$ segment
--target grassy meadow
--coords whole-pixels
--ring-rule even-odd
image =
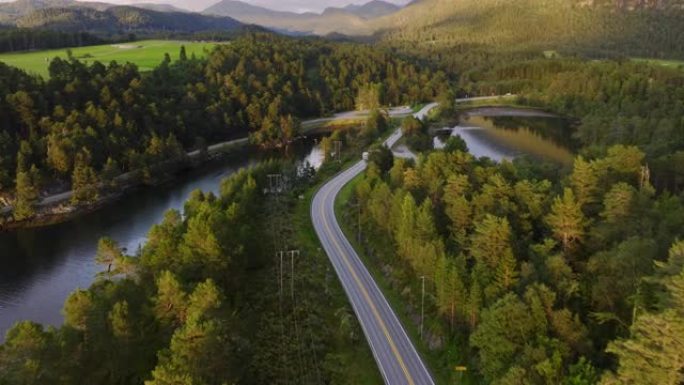
[[[684,68],[684,61],[676,60],[648,59],[650,58],[632,58],[631,60],[638,62],[643,62],[651,64],[663,66],[673,68]]]
[[[136,64],[142,72],[151,70],[163,60],[165,53],[170,53],[172,60],[179,59],[180,47],[184,45],[188,56],[194,54],[199,57],[205,56],[219,43],[155,40],[144,41],[71,48],[73,56],[85,63],[91,63],[98,61],[107,64],[112,61],[116,61],[120,63],[130,62]],[[8,53],[0,54],[0,61],[12,66],[20,68],[28,72],[48,77],[48,67],[51,60],[56,57],[66,58],[68,48],[38,51],[16,53]]]

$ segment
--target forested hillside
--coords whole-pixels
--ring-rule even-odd
[[[118,188],[117,177],[131,173],[151,183],[177,164],[187,163],[189,150],[205,154],[209,144],[249,136],[253,144],[266,148],[288,147],[301,132],[300,120],[358,108],[437,101],[442,105],[431,123],[407,117],[403,125],[407,146],[422,151],[416,161],[394,158],[389,148],[372,147],[368,170],[346,191],[352,199],[340,203],[339,216],[360,240],[358,245],[409,331],[419,322],[424,300],[425,333],[416,339],[438,380],[446,383],[509,385],[684,385],[684,70],[628,60],[629,56],[684,58],[684,10],[680,0],[417,0],[395,14],[360,23],[356,32],[377,31],[378,45],[335,43],[316,38],[296,39],[265,33],[248,34],[218,47],[204,60],[181,51],[178,62],[163,57],[155,70],[143,73],[130,63],[82,63],[74,58],[53,60],[46,80],[0,63],[0,196],[14,206],[13,219],[30,221],[42,196],[74,189],[73,205],[88,205]],[[195,192],[182,212],[172,211],[148,233],[147,244],[133,257],[110,239],[102,240],[96,257],[104,272],[90,289],[77,291],[65,302],[65,326],[52,330],[26,321],[13,328],[0,348],[0,385],[84,383],[89,384],[366,384],[374,379],[359,378],[356,368],[372,362],[361,333],[329,266],[310,228],[305,194],[317,181],[309,169],[269,162],[223,182],[219,196]],[[571,129],[556,136],[573,142],[574,163],[561,165],[524,157],[500,163],[472,157],[462,139],[451,137],[443,150],[435,150],[427,129],[450,125],[466,107],[454,105],[455,97],[510,94],[508,101],[561,115]],[[171,28],[196,30],[232,21],[195,15],[186,18],[117,6],[106,11],[83,9],[38,10],[23,19],[27,24],[75,31],[84,26],[108,33]],[[337,139],[358,158],[367,144],[388,128],[383,114],[374,108],[364,130],[349,133],[339,130],[320,142],[324,159],[329,160]],[[310,248],[297,263],[292,256],[292,295],[284,300],[273,251],[300,247],[306,237]],[[277,198],[267,193],[267,174],[285,174],[287,193]],[[40,37],[41,41],[85,38],[75,32]],[[7,32],[6,44],[16,44],[18,32]],[[292,214],[302,209],[304,220]]]
[[[122,384],[170,385],[176,384],[221,385],[227,383],[249,385],[288,383],[315,385],[330,383],[357,385],[358,368],[367,366],[374,375],[371,356],[339,285],[329,273],[327,260],[298,235],[306,232],[292,226],[292,221],[306,227],[306,212],[300,217],[292,210],[298,203],[297,196],[313,182],[310,175],[286,163],[267,163],[241,172],[222,182],[219,195],[195,191],[181,211],[168,211],[161,222],[149,230],[146,246],[135,255],[128,255],[115,240],[106,237],[99,242],[96,259],[103,271],[91,288],[74,291],[64,303],[65,324],[56,329],[29,322],[19,323],[9,331],[0,349],[0,385]],[[288,291],[279,291],[273,250],[284,246],[301,249],[301,254],[287,270],[297,271],[296,276],[286,275]],[[286,176],[288,190],[278,197],[262,193],[268,186],[267,175],[274,172]],[[354,373],[343,373],[348,368],[354,368]]]
[[[452,370],[454,364],[468,367],[467,383],[502,384],[650,384],[681,384],[684,361],[675,352],[683,348],[684,315],[679,307],[682,297],[682,227],[684,223],[684,173],[684,74],[680,69],[629,61],[547,57],[523,52],[491,52],[440,49],[440,56],[431,56],[450,71],[459,70],[459,91],[462,95],[519,94],[514,103],[542,108],[576,120],[572,134],[578,143],[578,155],[571,169],[524,158],[498,164],[486,159],[473,159],[463,142],[453,138],[443,151],[433,151],[429,140],[422,146],[415,134],[426,127],[412,118],[403,123],[409,145],[427,150],[417,163],[377,156],[362,180],[355,181],[354,198],[341,212],[355,231],[358,219],[354,207],[360,205],[363,248],[386,282],[409,308],[407,317],[415,321],[421,305],[421,276],[426,282],[426,336],[422,342],[437,358],[432,360],[445,379],[460,380]]]
[[[67,47],[77,47],[104,43],[102,39],[87,32],[65,32],[27,29],[9,29],[7,30],[0,30],[0,52],[11,52],[35,50],[40,50]]]
[[[54,7],[68,7],[73,6],[76,2],[73,0],[19,0],[5,3],[0,3],[0,22],[4,24],[12,24],[19,18],[37,10]],[[86,5],[86,2],[81,4]]]
[[[88,31],[95,33],[110,34],[140,32],[182,32],[186,33],[217,30],[226,31],[234,30],[241,27],[240,23],[233,19],[225,17],[213,17],[190,13],[168,12],[160,12],[132,7],[110,7],[103,11],[80,7],[71,7],[69,8],[47,8],[34,11],[18,19],[16,25],[21,28],[37,28],[64,31]]]
[[[621,1],[547,0],[513,0],[509,1],[487,0],[420,0],[413,3],[397,13],[372,22],[379,38],[394,45],[408,49],[419,48],[433,50],[460,48],[464,51],[476,49],[495,49],[499,51],[546,50],[602,56],[606,55],[662,57],[684,57],[684,50],[680,43],[684,30],[684,11],[680,1]]]
[[[287,39],[267,34],[254,34],[221,46],[206,60],[192,59],[182,52],[180,61],[172,63],[167,59],[154,71],[143,75],[131,64],[94,64],[89,67],[74,59],[68,60],[55,59],[50,66],[50,79],[44,80],[32,77],[15,69],[0,64],[0,88],[6,97],[0,100],[0,190],[16,198],[15,218],[29,218],[33,213],[32,207],[43,192],[72,187],[83,192],[77,199],[87,203],[97,198],[97,186],[107,185],[119,174],[137,169],[151,176],[150,170],[159,164],[182,159],[186,151],[207,144],[249,135],[255,144],[265,147],[285,146],[298,134],[300,118],[316,117],[336,111],[355,109],[357,96],[371,87],[383,104],[407,104],[434,98],[447,83],[445,75],[423,69],[383,51],[357,45]]]
[[[679,352],[683,346],[684,316],[682,312],[683,250],[684,203],[681,195],[658,194],[648,180],[644,155],[637,147],[612,146],[601,155],[590,159],[578,157],[571,173],[560,178],[534,162],[519,161],[497,165],[487,160],[476,160],[456,144],[445,151],[432,152],[415,165],[400,159],[371,165],[364,178],[355,184],[355,200],[344,207],[348,213],[355,204],[361,204],[361,221],[368,254],[394,290],[413,310],[413,320],[421,307],[421,277],[425,277],[426,328],[424,342],[439,358],[433,361],[449,381],[459,380],[453,365],[468,367],[468,383],[497,384],[679,384],[684,363]],[[347,217],[356,229],[356,213]]]
[[[501,59],[493,61],[499,64],[464,72],[460,80],[463,92],[484,94],[513,92],[521,95],[519,102],[552,110],[579,120],[573,135],[582,145],[584,155],[593,156],[600,154],[605,147],[618,144],[639,146],[647,156],[654,183],[658,189],[680,192],[684,187],[684,176],[679,167],[684,157],[684,73],[679,69],[631,62],[548,59],[524,60],[511,63]]]
[[[17,0],[9,2],[0,3],[0,23],[5,24],[15,24],[18,19],[36,11],[53,8],[86,8],[100,11],[104,11],[117,5],[105,2],[66,0]],[[182,10],[166,4],[152,4],[140,3],[135,5],[136,8],[145,9],[161,12],[183,12]]]

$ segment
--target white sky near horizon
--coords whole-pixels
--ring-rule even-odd
[[[371,0],[240,0],[247,3],[272,9],[284,11],[301,12],[320,12],[327,7],[333,6],[338,7],[350,4],[364,4]],[[98,1],[115,4],[155,3],[171,4],[180,8],[188,9],[194,11],[201,11],[221,0],[90,0],[93,1]],[[383,0],[385,1],[399,5],[407,4],[410,0]],[[0,2],[10,2],[15,0],[0,0]],[[82,2],[87,0],[78,0]]]

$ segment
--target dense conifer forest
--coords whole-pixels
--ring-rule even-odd
[[[384,105],[408,104],[433,98],[448,83],[444,73],[424,68],[383,51],[355,44],[334,44],[316,40],[294,40],[267,34],[253,34],[220,46],[205,60],[189,57],[181,51],[180,61],[172,62],[167,58],[151,73],[141,73],[133,64],[115,63],[86,65],[73,58],[66,60],[57,58],[50,62],[50,79],[36,78],[0,63],[3,98],[0,102],[0,190],[16,196],[15,218],[20,219],[33,215],[32,207],[43,191],[53,191],[61,186],[85,192],[75,199],[86,202],[96,199],[98,187],[125,172],[149,169],[160,163],[182,159],[186,152],[209,144],[250,135],[254,144],[264,147],[283,147],[299,135],[301,118],[322,116],[335,112],[355,109],[357,96],[371,86],[378,90],[377,99]]]
[[[356,183],[354,204],[360,204],[367,251],[386,274],[391,285],[417,312],[420,307],[420,277],[427,278],[427,331],[424,343],[441,353],[445,362],[469,367],[472,383],[503,384],[595,384],[603,377],[602,384],[667,383],[683,364],[677,355],[667,354],[681,347],[683,318],[677,304],[681,302],[682,266],[682,227],[684,223],[684,202],[681,195],[658,194],[648,180],[644,153],[634,146],[610,146],[604,155],[590,159],[578,157],[571,173],[555,178],[535,162],[519,161],[497,165],[487,160],[476,160],[459,146],[429,154],[416,165],[399,159],[389,164],[371,166],[364,178]],[[661,364],[653,366],[643,363],[652,356],[660,356]],[[649,376],[649,382],[640,382],[641,376]]]
[[[431,122],[408,118],[401,123],[409,146],[420,153],[417,162],[393,158],[389,148],[372,147],[368,171],[352,183],[350,201],[340,202],[348,229],[362,228],[359,250],[398,302],[411,328],[421,306],[421,278],[426,281],[425,337],[417,342],[428,354],[429,365],[444,383],[558,385],[681,385],[684,379],[684,70],[628,60],[615,53],[678,57],[681,47],[671,46],[681,16],[671,2],[621,2],[617,10],[599,1],[570,6],[572,23],[548,31],[541,23],[514,30],[522,8],[491,14],[490,22],[506,27],[484,36],[438,22],[442,14],[433,9],[428,29],[417,23],[381,36],[379,44],[336,43],[312,38],[287,38],[265,33],[248,34],[216,49],[205,61],[182,54],[179,61],[164,60],[154,71],[143,73],[129,63],[84,64],[74,59],[52,61],[48,80],[0,65],[0,191],[15,202],[15,217],[31,218],[36,202],[47,192],[75,188],[75,203],[89,203],[119,175],[132,171],[148,173],[210,144],[249,135],[253,143],[266,148],[285,147],[301,133],[300,120],[363,107],[374,108],[363,129],[336,132],[320,143],[327,161],[320,173],[279,162],[262,164],[224,181],[219,196],[195,192],[182,211],[171,211],[149,234],[147,244],[134,256],[108,238],[101,239],[96,257],[103,271],[91,289],[74,292],[64,304],[65,325],[57,329],[26,322],[13,327],[0,349],[0,385],[31,384],[343,384],[374,383],[363,376],[358,362],[371,362],[361,331],[323,256],[309,227],[305,194],[340,167],[331,157],[333,141],[343,140],[355,159],[391,125],[376,106],[440,101],[438,122],[451,121],[462,111],[453,101],[458,96],[515,94],[514,104],[541,108],[573,121],[571,136],[577,157],[569,167],[524,157],[499,163],[472,157],[463,141],[453,137],[442,151],[433,149],[428,132]],[[272,248],[298,231],[298,240],[310,246],[296,301],[279,298]],[[560,37],[567,30],[612,38],[584,46],[585,40],[516,45],[530,35]],[[267,175],[276,172],[286,175],[289,193],[282,197],[267,195]],[[614,37],[625,21],[636,20],[635,32],[657,19],[649,34]],[[551,44],[565,44],[566,52],[543,52]],[[426,0],[415,3],[445,6],[452,2]],[[614,24],[592,23],[613,14]],[[274,211],[286,213],[277,221],[267,214]],[[453,371],[454,365],[468,368],[464,375]]]
[[[404,49],[449,50],[460,50],[465,53],[494,49],[498,52],[517,53],[523,51],[555,51],[565,54],[579,53],[594,57],[625,57],[632,56],[662,58],[684,58],[684,52],[680,43],[680,37],[684,31],[684,13],[681,2],[677,0],[648,1],[636,0],[617,1],[569,0],[511,0],[507,1],[489,0],[419,0],[400,11],[387,17],[374,21],[377,29],[376,36],[382,41]]]
[[[42,30],[20,29],[9,29],[7,30],[0,30],[0,52],[11,52],[48,49],[68,47],[74,47],[100,44],[104,40],[85,32],[68,33]]]

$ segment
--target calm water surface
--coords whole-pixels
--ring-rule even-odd
[[[111,236],[132,254],[144,243],[150,227],[160,221],[168,209],[180,209],[192,191],[198,189],[217,193],[221,180],[241,168],[257,162],[265,155],[247,151],[232,158],[179,177],[170,184],[142,189],[124,198],[113,205],[63,224],[37,229],[0,233],[0,342],[8,329],[17,321],[30,320],[48,325],[60,325],[62,321],[61,308],[66,298],[73,290],[90,286],[99,269],[94,260],[97,242],[102,236]],[[459,135],[466,141],[471,152],[477,157],[486,156],[496,160],[510,159],[525,154],[567,163],[572,162],[571,142],[568,122],[558,118],[540,117],[494,117],[472,116],[463,118],[458,126],[448,129],[447,135]],[[294,152],[296,159],[320,166],[322,155],[321,149],[309,142],[301,144]],[[443,145],[444,135],[434,139],[437,148]]]
[[[571,136],[572,129],[570,121],[558,117],[542,116],[499,116],[495,117],[481,116],[467,116],[462,118],[458,126],[446,129],[434,139],[436,148],[442,148],[449,135],[461,137],[467,143],[469,151],[477,157],[488,157],[496,161],[509,160],[522,155],[526,155],[567,165],[572,163],[574,156],[572,150],[576,145]]]
[[[94,261],[98,239],[104,236],[110,236],[133,254],[145,243],[147,233],[153,225],[161,221],[165,212],[170,209],[181,209],[192,191],[197,189],[218,193],[221,180],[229,176],[239,169],[256,163],[267,155],[250,150],[245,150],[218,163],[184,174],[168,184],[141,189],[129,195],[112,205],[62,224],[36,229],[29,229],[0,234],[0,343],[6,332],[16,321],[27,320],[57,326],[62,323],[61,309],[66,298],[75,289],[89,287],[100,269]],[[290,156],[302,161],[309,161],[313,166],[320,165],[322,157],[321,150],[310,142],[298,144]]]

